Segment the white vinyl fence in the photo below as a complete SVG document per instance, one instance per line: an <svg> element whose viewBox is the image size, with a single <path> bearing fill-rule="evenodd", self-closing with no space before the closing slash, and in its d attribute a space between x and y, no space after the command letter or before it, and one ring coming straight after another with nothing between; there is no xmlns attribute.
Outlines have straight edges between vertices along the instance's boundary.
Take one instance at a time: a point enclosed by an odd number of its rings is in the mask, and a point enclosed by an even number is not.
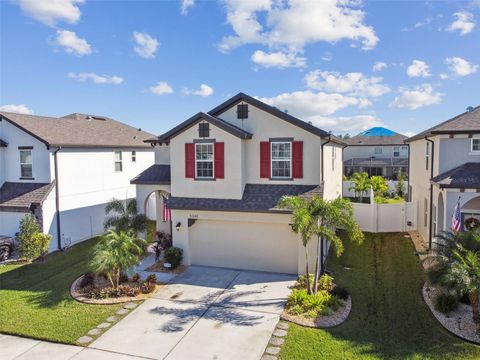
<svg viewBox="0 0 480 360"><path fill-rule="evenodd" d="M376 233L381 232L404 232L414 230L416 230L416 202L405 202L397 204L377 204L373 202L372 204L352 203L355 218L363 231Z"/></svg>
<svg viewBox="0 0 480 360"><path fill-rule="evenodd" d="M356 196L353 190L349 190L349 188L352 184L351 181L343 181L343 196L346 197L354 197ZM387 180L388 190L390 192L396 192L397 188L398 181L391 180ZM407 181L405 181L404 184L404 192L408 191L407 190ZM370 190L368 190L364 196L365 197L371 196L370 195Z"/></svg>

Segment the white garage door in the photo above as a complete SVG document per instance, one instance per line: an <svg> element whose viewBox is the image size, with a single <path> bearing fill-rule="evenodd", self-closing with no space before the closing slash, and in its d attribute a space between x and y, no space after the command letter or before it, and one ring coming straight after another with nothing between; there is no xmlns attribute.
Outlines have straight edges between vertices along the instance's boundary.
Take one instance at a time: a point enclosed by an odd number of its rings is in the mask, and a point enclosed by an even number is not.
<svg viewBox="0 0 480 360"><path fill-rule="evenodd" d="M191 260L192 265L201 265L232 268L298 274L298 240L292 232L290 227L286 224L222 221L197 220L189 229Z"/></svg>

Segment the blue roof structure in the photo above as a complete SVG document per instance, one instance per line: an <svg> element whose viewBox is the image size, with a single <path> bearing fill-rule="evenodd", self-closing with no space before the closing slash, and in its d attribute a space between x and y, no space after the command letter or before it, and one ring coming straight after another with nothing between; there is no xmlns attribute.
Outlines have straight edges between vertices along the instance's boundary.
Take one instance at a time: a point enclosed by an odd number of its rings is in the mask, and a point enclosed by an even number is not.
<svg viewBox="0 0 480 360"><path fill-rule="evenodd" d="M383 127L373 127L359 134L361 136L379 136L388 137L398 135L395 132L390 130Z"/></svg>

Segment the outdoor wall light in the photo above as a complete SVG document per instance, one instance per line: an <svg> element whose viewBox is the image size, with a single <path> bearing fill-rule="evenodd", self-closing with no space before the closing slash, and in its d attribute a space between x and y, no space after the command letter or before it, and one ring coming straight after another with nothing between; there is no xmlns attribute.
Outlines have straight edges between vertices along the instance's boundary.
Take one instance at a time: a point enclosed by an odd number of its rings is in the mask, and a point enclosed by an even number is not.
<svg viewBox="0 0 480 360"><path fill-rule="evenodd" d="M181 226L181 222L178 222L176 225L176 230L179 231Z"/></svg>

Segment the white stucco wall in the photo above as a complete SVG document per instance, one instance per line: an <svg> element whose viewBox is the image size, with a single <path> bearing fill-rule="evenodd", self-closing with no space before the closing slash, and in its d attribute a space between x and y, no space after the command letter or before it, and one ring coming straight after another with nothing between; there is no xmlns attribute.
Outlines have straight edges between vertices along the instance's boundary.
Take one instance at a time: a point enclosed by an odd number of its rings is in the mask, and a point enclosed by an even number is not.
<svg viewBox="0 0 480 360"><path fill-rule="evenodd" d="M324 199L331 200L342 196L343 174L342 151L342 147L333 143L329 143L323 147L324 171Z"/></svg>
<svg viewBox="0 0 480 360"><path fill-rule="evenodd" d="M155 150L155 164L170 164L170 148L168 144L162 144L158 145L155 145L154 152Z"/></svg>
<svg viewBox="0 0 480 360"><path fill-rule="evenodd" d="M19 221L28 213L18 212L0 212L0 235L13 236L19 231Z"/></svg>

